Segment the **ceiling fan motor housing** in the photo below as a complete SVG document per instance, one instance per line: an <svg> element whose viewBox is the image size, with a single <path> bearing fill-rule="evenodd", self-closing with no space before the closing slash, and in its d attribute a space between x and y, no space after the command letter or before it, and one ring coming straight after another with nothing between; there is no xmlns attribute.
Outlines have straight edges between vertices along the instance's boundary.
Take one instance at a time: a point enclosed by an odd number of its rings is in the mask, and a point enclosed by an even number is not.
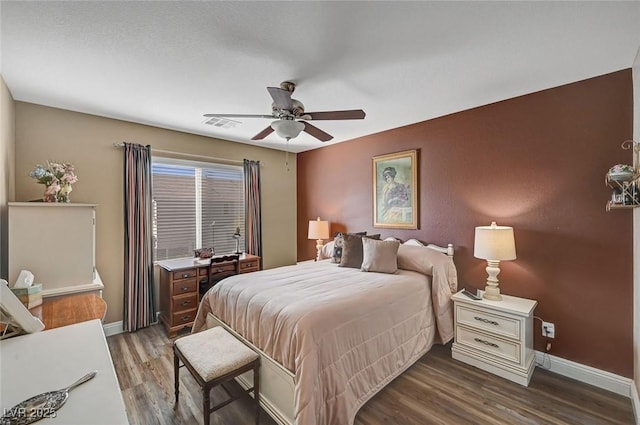
<svg viewBox="0 0 640 425"><path fill-rule="evenodd" d="M272 103L272 109L274 116L279 117L285 116L292 115L296 117L299 117L304 114L304 105L299 100L291 98L292 110L290 111L280 108L276 103Z"/></svg>

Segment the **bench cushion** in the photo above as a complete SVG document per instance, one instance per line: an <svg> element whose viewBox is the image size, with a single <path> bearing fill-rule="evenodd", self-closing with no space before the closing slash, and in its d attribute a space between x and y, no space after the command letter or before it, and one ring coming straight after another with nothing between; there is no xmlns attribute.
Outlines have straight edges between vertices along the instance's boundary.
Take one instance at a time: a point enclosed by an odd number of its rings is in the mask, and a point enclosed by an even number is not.
<svg viewBox="0 0 640 425"><path fill-rule="evenodd" d="M259 356L222 327L218 326L213 328L177 339L175 344L184 357L206 383L242 367L256 360Z"/></svg>

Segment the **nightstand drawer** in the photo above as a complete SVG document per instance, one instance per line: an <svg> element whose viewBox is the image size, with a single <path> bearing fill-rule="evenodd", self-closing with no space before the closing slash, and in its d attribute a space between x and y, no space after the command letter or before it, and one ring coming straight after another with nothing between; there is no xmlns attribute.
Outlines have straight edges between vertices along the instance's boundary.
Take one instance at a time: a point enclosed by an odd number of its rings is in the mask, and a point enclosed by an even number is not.
<svg viewBox="0 0 640 425"><path fill-rule="evenodd" d="M457 324L463 324L469 327L481 330L509 338L520 339L520 320L490 313L485 311L477 310L460 304L456 304Z"/></svg>
<svg viewBox="0 0 640 425"><path fill-rule="evenodd" d="M192 309L198 306L198 293L192 293L188 295L178 296L174 296L172 299L172 303L173 311L176 312Z"/></svg>
<svg viewBox="0 0 640 425"><path fill-rule="evenodd" d="M177 295L189 293L197 293L197 283L196 279L185 280L177 281L173 282L172 295Z"/></svg>
<svg viewBox="0 0 640 425"><path fill-rule="evenodd" d="M486 353L490 355L499 357L519 364L521 360L521 344L501 339L461 326L456 326L456 341L460 344L469 346L475 349Z"/></svg>

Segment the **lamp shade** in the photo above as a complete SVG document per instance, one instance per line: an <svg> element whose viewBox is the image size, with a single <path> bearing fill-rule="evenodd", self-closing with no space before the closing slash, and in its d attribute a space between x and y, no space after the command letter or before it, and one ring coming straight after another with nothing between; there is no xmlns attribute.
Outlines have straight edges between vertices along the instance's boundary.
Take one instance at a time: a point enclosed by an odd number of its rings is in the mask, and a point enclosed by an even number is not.
<svg viewBox="0 0 640 425"><path fill-rule="evenodd" d="M323 239L329 239L329 221L322 221L318 216L317 220L310 220L309 222L308 235L308 239L316 239L314 240Z"/></svg>
<svg viewBox="0 0 640 425"><path fill-rule="evenodd" d="M271 126L277 135L288 140L297 137L299 134L305 127L304 123L298 121L292 120L278 120L271 123Z"/></svg>
<svg viewBox="0 0 640 425"><path fill-rule="evenodd" d="M490 226L480 226L475 228L474 257L487 260L512 260L516 259L516 253L513 228L508 226L499 226L493 221Z"/></svg>

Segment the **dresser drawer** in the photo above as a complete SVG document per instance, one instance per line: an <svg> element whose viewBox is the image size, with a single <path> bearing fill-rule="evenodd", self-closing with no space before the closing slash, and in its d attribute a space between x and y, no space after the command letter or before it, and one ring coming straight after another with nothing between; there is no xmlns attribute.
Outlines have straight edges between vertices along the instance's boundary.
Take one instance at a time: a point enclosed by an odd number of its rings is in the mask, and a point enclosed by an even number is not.
<svg viewBox="0 0 640 425"><path fill-rule="evenodd" d="M210 271L212 277L218 274L229 273L235 274L236 267L235 262L226 262L224 263L217 264L213 264L212 263Z"/></svg>
<svg viewBox="0 0 640 425"><path fill-rule="evenodd" d="M172 326L176 326L193 322L195 318L197 311L196 309L192 310L180 312L177 312L172 315Z"/></svg>
<svg viewBox="0 0 640 425"><path fill-rule="evenodd" d="M485 331L494 334L520 340L520 320L513 318L495 314L488 312L474 309L457 303L456 307L457 323L465 325L469 327Z"/></svg>
<svg viewBox="0 0 640 425"><path fill-rule="evenodd" d="M240 273L247 273L257 271L259 270L259 261L257 260L252 260L250 261L244 261L240 262Z"/></svg>
<svg viewBox="0 0 640 425"><path fill-rule="evenodd" d="M173 273L173 281L183 279L192 278L197 276L197 270L198 269L195 268L191 269L186 269L174 272Z"/></svg>
<svg viewBox="0 0 640 425"><path fill-rule="evenodd" d="M172 297L172 304L173 312L177 312L185 310L189 310L198 307L198 293L192 293L188 295L181 295Z"/></svg>
<svg viewBox="0 0 640 425"><path fill-rule="evenodd" d="M176 281L172 283L173 287L171 291L172 295L177 295L189 293L197 293L197 279L190 279L184 280Z"/></svg>
<svg viewBox="0 0 640 425"><path fill-rule="evenodd" d="M521 360L521 344L516 342L506 340L499 338L461 326L456 326L456 342L460 344L468 346L493 356L496 356L515 363L520 364Z"/></svg>

